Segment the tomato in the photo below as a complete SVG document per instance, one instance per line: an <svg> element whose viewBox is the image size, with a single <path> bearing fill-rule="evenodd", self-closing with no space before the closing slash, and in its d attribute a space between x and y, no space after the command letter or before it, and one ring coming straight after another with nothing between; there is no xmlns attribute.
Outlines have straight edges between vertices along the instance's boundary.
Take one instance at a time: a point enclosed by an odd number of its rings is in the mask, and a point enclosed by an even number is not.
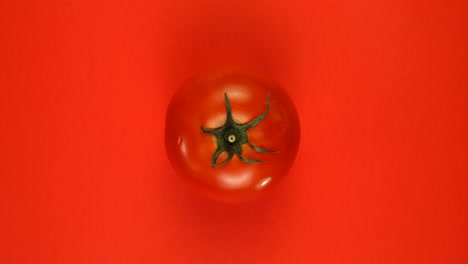
<svg viewBox="0 0 468 264"><path fill-rule="evenodd" d="M231 202L247 201L256 198L268 190L286 175L294 161L298 148L300 137L299 119L294 105L286 91L273 81L254 71L239 67L220 67L203 72L187 80L173 97L168 107L166 115L165 136L166 149L169 160L178 175L187 183L200 193L220 201Z"/></svg>

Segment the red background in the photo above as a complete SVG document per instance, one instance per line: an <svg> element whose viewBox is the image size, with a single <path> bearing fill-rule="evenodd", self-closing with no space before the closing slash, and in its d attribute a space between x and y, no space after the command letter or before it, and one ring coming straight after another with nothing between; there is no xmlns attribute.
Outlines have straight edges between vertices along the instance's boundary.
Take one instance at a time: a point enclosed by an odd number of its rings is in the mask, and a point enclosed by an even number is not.
<svg viewBox="0 0 468 264"><path fill-rule="evenodd" d="M265 1L9 1L0 1L0 263L467 263L468 109L468 11L466 1L375 1L369 0ZM252 203L233 205L218 204L200 197L181 184L170 167L164 152L163 127L166 107L172 94L187 76L207 67L225 63L239 63L260 69L282 83L296 103L301 120L302 138L297 160L288 177L271 193Z"/></svg>

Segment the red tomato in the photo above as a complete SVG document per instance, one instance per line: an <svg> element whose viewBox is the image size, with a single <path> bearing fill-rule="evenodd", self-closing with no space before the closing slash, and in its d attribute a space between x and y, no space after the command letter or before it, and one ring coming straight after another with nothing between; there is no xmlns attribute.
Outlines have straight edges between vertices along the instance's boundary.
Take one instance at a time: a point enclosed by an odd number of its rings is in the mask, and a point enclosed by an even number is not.
<svg viewBox="0 0 468 264"><path fill-rule="evenodd" d="M298 148L300 136L299 119L294 105L286 91L274 82L252 71L237 67L221 67L204 72L188 80L174 96L169 105L166 116L165 142L169 160L179 176L191 186L203 194L220 201L235 202L253 199L268 190L286 174L294 161Z"/></svg>

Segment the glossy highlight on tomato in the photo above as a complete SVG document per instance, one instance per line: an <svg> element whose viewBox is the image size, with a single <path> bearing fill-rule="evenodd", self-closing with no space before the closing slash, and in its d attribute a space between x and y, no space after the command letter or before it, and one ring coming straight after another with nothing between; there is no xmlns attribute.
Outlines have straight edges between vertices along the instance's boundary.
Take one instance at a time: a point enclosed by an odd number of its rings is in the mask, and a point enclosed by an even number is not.
<svg viewBox="0 0 468 264"><path fill-rule="evenodd" d="M294 104L285 90L274 81L252 70L240 67L231 66L212 69L200 73L186 81L173 97L168 107L166 115L165 134L166 151L170 162L181 179L202 194L219 201L228 202L239 202L254 199L268 190L287 174L294 161L298 149L300 138L299 119Z"/></svg>

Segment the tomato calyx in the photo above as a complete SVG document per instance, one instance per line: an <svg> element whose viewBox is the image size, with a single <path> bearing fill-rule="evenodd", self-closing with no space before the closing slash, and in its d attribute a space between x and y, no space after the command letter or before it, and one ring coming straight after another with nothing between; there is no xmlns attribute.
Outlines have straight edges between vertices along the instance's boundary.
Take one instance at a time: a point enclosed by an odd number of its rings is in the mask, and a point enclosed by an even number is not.
<svg viewBox="0 0 468 264"><path fill-rule="evenodd" d="M226 106L226 121L224 125L215 129L205 129L203 125L200 127L203 133L215 136L217 143L217 149L213 155L211 163L213 168L223 165L230 161L234 155L237 155L241 161L248 163L265 162L265 160L249 159L242 156L242 146L247 143L251 148L257 152L266 153L278 153L278 151L273 151L257 147L252 144L248 138L247 131L261 122L266 116L269 110L269 95L267 96L265 112L254 119L250 122L245 124L237 123L233 120L230 102L226 93L224 94ZM223 161L219 163L215 163L222 152L227 152L227 158Z"/></svg>

